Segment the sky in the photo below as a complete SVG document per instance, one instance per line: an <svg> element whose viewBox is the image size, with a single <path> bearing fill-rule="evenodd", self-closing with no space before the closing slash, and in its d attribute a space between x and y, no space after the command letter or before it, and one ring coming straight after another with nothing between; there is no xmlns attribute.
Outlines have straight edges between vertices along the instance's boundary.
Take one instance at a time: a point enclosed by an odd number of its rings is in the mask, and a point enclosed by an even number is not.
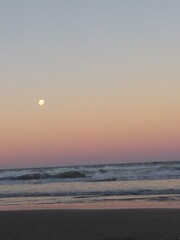
<svg viewBox="0 0 180 240"><path fill-rule="evenodd" d="M162 161L180 161L180 15L180 0L153 0L149 1L139 0L15 0L0 0L0 164L0 168L37 167L86 164ZM39 99L44 99L45 103L42 107L38 103Z"/></svg>

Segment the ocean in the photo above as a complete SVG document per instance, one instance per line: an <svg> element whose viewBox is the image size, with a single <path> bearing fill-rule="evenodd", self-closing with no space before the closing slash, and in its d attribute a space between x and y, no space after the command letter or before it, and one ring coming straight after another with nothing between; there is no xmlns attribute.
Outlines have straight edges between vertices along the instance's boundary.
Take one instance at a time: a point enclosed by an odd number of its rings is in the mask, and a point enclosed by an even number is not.
<svg viewBox="0 0 180 240"><path fill-rule="evenodd" d="M0 210L30 209L59 208L126 208L153 207L180 208L180 162L153 162L149 163L108 164L100 165L76 166L41 168L17 169L0 170Z"/></svg>

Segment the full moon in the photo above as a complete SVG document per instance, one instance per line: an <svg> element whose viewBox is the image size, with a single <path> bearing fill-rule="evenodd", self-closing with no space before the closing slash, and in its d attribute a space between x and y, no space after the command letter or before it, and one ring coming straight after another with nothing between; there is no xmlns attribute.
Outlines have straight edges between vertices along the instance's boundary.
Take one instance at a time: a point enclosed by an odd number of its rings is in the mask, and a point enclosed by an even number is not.
<svg viewBox="0 0 180 240"><path fill-rule="evenodd" d="M45 100L44 99L40 99L39 101L39 105L42 106L45 104Z"/></svg>

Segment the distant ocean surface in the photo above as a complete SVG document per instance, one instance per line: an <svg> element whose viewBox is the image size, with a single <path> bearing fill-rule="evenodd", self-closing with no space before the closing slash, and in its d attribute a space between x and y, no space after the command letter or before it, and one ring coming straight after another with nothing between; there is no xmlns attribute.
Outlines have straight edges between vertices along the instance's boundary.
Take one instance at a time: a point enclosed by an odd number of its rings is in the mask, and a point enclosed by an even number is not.
<svg viewBox="0 0 180 240"><path fill-rule="evenodd" d="M0 170L0 210L7 209L65 208L117 208L162 206L163 207L180 207L180 162L153 162L151 163L141 163L102 165L74 166L63 167L41 168L18 169L6 170Z"/></svg>

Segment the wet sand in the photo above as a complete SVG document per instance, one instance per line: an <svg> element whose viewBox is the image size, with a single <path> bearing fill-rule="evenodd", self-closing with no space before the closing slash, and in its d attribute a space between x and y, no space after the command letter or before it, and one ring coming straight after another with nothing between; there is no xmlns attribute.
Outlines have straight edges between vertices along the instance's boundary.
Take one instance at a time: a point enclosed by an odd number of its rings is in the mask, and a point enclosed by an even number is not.
<svg viewBox="0 0 180 240"><path fill-rule="evenodd" d="M125 209L119 210L52 210L18 211L0 211L0 239L5 240L134 240L162 240L160 239L176 240L180 239L180 209Z"/></svg>

